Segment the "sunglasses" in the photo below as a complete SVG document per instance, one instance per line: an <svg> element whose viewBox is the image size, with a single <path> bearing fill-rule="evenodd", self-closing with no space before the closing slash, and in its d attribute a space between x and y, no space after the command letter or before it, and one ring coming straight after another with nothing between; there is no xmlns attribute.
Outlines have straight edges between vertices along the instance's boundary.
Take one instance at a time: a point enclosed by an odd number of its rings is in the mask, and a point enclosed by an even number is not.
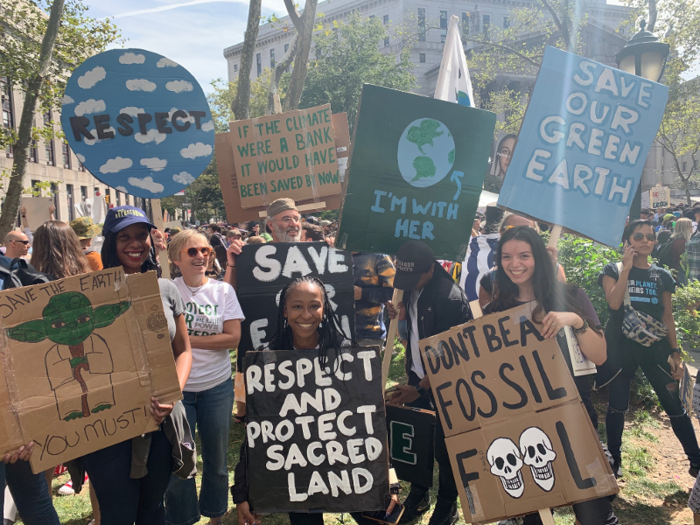
<svg viewBox="0 0 700 525"><path fill-rule="evenodd" d="M29 244L29 240L16 240L12 242L18 242L24 244L25 246Z"/></svg>
<svg viewBox="0 0 700 525"><path fill-rule="evenodd" d="M654 234L647 234L637 233L633 235L633 239L636 241L641 241L645 238L645 236L648 241L653 242L657 239L656 238Z"/></svg>
<svg viewBox="0 0 700 525"><path fill-rule="evenodd" d="M181 250L180 253L186 252L188 256L192 258L196 257L200 252L203 257L208 257L212 251L210 247L203 247L199 248L195 247L190 248Z"/></svg>

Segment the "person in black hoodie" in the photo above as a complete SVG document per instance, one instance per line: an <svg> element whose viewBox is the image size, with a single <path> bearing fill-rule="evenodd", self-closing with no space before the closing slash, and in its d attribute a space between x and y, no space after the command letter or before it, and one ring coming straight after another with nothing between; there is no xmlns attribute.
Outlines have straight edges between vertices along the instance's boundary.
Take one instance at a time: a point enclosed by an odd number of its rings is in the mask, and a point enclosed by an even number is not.
<svg viewBox="0 0 700 525"><path fill-rule="evenodd" d="M432 410L434 405L429 382L421 356L418 341L445 331L473 319L466 294L436 260L431 248L421 241L408 241L401 246L396 257L396 273L393 287L405 291L403 302L396 305L387 302L387 308L390 318L407 319L408 343L406 349L406 372L408 376L408 385L397 385L395 394L388 398L390 403L413 406ZM458 493L445 443L445 438L442 426L438 422L435 437L435 457L440 467L438 498L428 525L451 525L458 520L457 501ZM400 523L411 521L427 511L430 506L428 487L420 487L414 484L404 503L405 510Z"/></svg>

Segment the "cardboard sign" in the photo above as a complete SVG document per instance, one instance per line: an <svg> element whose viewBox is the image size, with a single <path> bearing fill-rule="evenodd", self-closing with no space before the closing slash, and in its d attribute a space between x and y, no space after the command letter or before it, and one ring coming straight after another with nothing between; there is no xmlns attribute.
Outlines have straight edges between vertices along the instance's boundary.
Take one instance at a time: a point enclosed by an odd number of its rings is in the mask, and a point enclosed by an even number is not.
<svg viewBox="0 0 700 525"><path fill-rule="evenodd" d="M3 333L2 346L4 373L0 381L0 409L4 423L0 428L0 455L33 441L36 447L31 459L32 470L36 473L89 453L157 429L150 411L151 397L156 396L163 404L182 400L157 279L154 272L126 277L120 267L43 284L0 292L0 313Z"/></svg>
<svg viewBox="0 0 700 525"><path fill-rule="evenodd" d="M355 135L348 188L341 213L339 230L336 245L348 250L392 254L408 239L419 239L431 246L437 258L463 262L471 234L471 228L488 163L489 151L495 125L495 114L489 112L412 94L364 84Z"/></svg>
<svg viewBox="0 0 700 525"><path fill-rule="evenodd" d="M656 186L650 190L650 208L664 208L670 205L671 196L670 192L670 188L662 186Z"/></svg>
<svg viewBox="0 0 700 525"><path fill-rule="evenodd" d="M663 116L668 94L667 87L555 48L547 47L519 135L518 141L500 192L499 206L551 224L556 224L609 246L619 245L630 207L640 180L646 158Z"/></svg>
<svg viewBox="0 0 700 525"><path fill-rule="evenodd" d="M435 412L408 407L386 404L389 451L392 466L395 470L398 479L424 487L433 487L434 452L434 444L436 417Z"/></svg>
<svg viewBox="0 0 700 525"><path fill-rule="evenodd" d="M325 365L320 359L319 350L250 352L246 354L247 457L250 507L256 512L347 512L385 509L389 492L386 424L379 353L370 349L328 350Z"/></svg>
<svg viewBox="0 0 700 525"><path fill-rule="evenodd" d="M27 220L32 232L45 222L51 220L49 210L53 203L53 199L50 197L21 197L21 206L26 209Z"/></svg>
<svg viewBox="0 0 700 525"><path fill-rule="evenodd" d="M273 243L244 246L242 253L237 258L237 295L245 316L243 323L239 351L255 350L269 341L276 331L279 307L279 297L282 290L293 279L308 275L317 277L324 283L330 299L340 320L345 334L349 339L354 333L354 320L353 267L351 254L328 246L324 241L311 243Z"/></svg>
<svg viewBox="0 0 700 525"><path fill-rule="evenodd" d="M267 206L247 208L242 208L235 165L231 132L216 134L215 146L217 166L224 203L229 223L248 221L257 221L266 215ZM348 161L350 144L347 117L346 113L332 114L332 122L336 148L336 155L341 183L341 192L336 195L325 196L316 201L306 199L296 200L297 206L318 205L314 210L335 210L341 207L346 185L345 173ZM281 193L278 198L286 196Z"/></svg>
<svg viewBox="0 0 700 525"><path fill-rule="evenodd" d="M540 335L541 326L531 321L532 303L505 312L486 316L419 342L446 437L446 443L460 495L464 518L467 523L493 522L546 508L567 505L616 493L617 485L590 419L582 403L569 368L555 339L545 339Z"/></svg>
<svg viewBox="0 0 700 525"><path fill-rule="evenodd" d="M339 194L341 190L331 116L330 103L322 106L254 119L231 122L230 128L241 203L244 208L264 206L283 196L301 200Z"/></svg>
<svg viewBox="0 0 700 525"><path fill-rule="evenodd" d="M68 81L62 105L61 123L67 140L78 158L96 178L117 190L143 198L161 198L175 194L193 182L208 166L213 154L214 138L214 125L205 95L195 78L184 68L173 61L155 53L139 49L113 49L91 57L79 66Z"/></svg>
<svg viewBox="0 0 700 525"><path fill-rule="evenodd" d="M686 363L683 367L684 372L680 382L680 391L679 389L680 399L682 404L689 416L693 416L693 397L694 383L689 369Z"/></svg>

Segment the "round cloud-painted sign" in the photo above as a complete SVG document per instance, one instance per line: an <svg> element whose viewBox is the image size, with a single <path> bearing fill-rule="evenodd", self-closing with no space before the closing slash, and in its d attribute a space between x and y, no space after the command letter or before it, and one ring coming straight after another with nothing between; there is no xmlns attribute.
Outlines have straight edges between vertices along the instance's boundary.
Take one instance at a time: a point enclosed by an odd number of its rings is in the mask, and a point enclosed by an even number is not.
<svg viewBox="0 0 700 525"><path fill-rule="evenodd" d="M63 102L61 120L66 138L78 158L96 178L115 189L143 198L161 198L175 194L193 182L209 165L213 153L215 133L211 114L205 95L194 77L183 67L171 60L155 53L139 49L106 51L88 59L76 69L68 82Z"/></svg>

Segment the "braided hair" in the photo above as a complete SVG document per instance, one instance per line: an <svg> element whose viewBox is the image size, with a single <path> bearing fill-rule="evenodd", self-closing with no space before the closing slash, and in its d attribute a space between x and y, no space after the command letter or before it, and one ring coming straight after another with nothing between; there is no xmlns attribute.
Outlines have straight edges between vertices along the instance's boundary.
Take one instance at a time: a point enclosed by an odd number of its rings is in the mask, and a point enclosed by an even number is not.
<svg viewBox="0 0 700 525"><path fill-rule="evenodd" d="M284 314L286 301L289 293L298 286L305 283L316 285L322 290L323 302L323 317L318 329L319 335L319 353L322 367L325 368L327 358L326 351L330 349L335 349L348 344L356 346L354 340L347 337L343 332L339 317L334 311L324 285L321 280L313 276L305 276L293 280L286 285L282 291L280 297L276 330L269 343L269 350L293 350L293 335L292 330Z"/></svg>

